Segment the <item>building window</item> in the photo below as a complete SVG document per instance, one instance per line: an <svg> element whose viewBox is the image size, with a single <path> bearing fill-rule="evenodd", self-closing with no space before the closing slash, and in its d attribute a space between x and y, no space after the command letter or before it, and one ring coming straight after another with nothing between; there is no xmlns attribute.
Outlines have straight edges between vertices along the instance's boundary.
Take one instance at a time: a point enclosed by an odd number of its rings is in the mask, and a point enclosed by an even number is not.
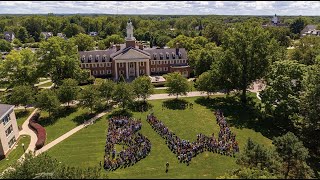
<svg viewBox="0 0 320 180"><path fill-rule="evenodd" d="M99 67L104 67L104 64L102 63L100 63Z"/></svg>
<svg viewBox="0 0 320 180"><path fill-rule="evenodd" d="M155 61L151 61L151 65L155 65Z"/></svg>
<svg viewBox="0 0 320 180"><path fill-rule="evenodd" d="M7 130L5 131L6 135L7 138L13 131L13 128L11 124L8 129L7 127Z"/></svg>
<svg viewBox="0 0 320 180"><path fill-rule="evenodd" d="M144 66L144 62L140 62L140 66L143 67Z"/></svg>
<svg viewBox="0 0 320 180"><path fill-rule="evenodd" d="M5 116L2 120L4 127L11 119L9 114Z"/></svg>
<svg viewBox="0 0 320 180"><path fill-rule="evenodd" d="M124 71L122 70L120 70L119 73L120 75L124 75Z"/></svg>
<svg viewBox="0 0 320 180"><path fill-rule="evenodd" d="M161 63L161 61L158 61L159 66Z"/></svg>
<svg viewBox="0 0 320 180"><path fill-rule="evenodd" d="M172 55L173 59L175 59L175 54L173 52Z"/></svg>
<svg viewBox="0 0 320 180"><path fill-rule="evenodd" d="M140 71L140 75L146 74L145 73L143 69L142 68Z"/></svg>
<svg viewBox="0 0 320 180"><path fill-rule="evenodd" d="M164 64L168 64L168 61L166 60L165 59Z"/></svg>
<svg viewBox="0 0 320 180"><path fill-rule="evenodd" d="M12 146L16 141L16 140L15 136L13 136L8 143L10 149Z"/></svg>
<svg viewBox="0 0 320 180"><path fill-rule="evenodd" d="M151 68L151 72L155 72L155 68Z"/></svg>
<svg viewBox="0 0 320 180"><path fill-rule="evenodd" d="M182 55L179 51L179 59L183 58L182 57Z"/></svg>
<svg viewBox="0 0 320 180"><path fill-rule="evenodd" d="M83 54L82 59L83 62L85 60L85 56Z"/></svg>
<svg viewBox="0 0 320 180"><path fill-rule="evenodd" d="M106 55L103 55L102 61L105 62L106 58Z"/></svg>
<svg viewBox="0 0 320 180"><path fill-rule="evenodd" d="M85 67L88 68L89 68L89 64L85 64Z"/></svg>
<svg viewBox="0 0 320 180"><path fill-rule="evenodd" d="M164 71L168 71L168 67L164 67Z"/></svg>
<svg viewBox="0 0 320 180"><path fill-rule="evenodd" d="M99 55L96 55L96 61L97 63L99 59Z"/></svg>
<svg viewBox="0 0 320 180"><path fill-rule="evenodd" d="M155 53L154 56L154 60L156 60L157 55Z"/></svg>
<svg viewBox="0 0 320 180"><path fill-rule="evenodd" d="M169 53L166 53L166 59L169 59Z"/></svg>
<svg viewBox="0 0 320 180"><path fill-rule="evenodd" d="M170 64L174 64L174 60L170 60Z"/></svg>
<svg viewBox="0 0 320 180"><path fill-rule="evenodd" d="M111 74L111 70L107 70L107 74Z"/></svg>
<svg viewBox="0 0 320 180"><path fill-rule="evenodd" d="M92 55L90 55L89 58L89 60L92 60Z"/></svg>
<svg viewBox="0 0 320 180"><path fill-rule="evenodd" d="M96 68L96 64L92 64L92 67L95 68Z"/></svg>
<svg viewBox="0 0 320 180"><path fill-rule="evenodd" d="M106 63L106 67L111 67L111 63Z"/></svg>
<svg viewBox="0 0 320 180"><path fill-rule="evenodd" d="M162 72L162 67L160 67L159 70L159 72Z"/></svg>

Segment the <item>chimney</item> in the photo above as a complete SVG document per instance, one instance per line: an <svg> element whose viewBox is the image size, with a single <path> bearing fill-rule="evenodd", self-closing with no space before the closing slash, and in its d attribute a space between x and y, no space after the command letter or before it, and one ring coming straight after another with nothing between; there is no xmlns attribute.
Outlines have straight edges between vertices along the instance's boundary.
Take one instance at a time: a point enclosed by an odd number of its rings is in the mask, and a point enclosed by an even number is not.
<svg viewBox="0 0 320 180"><path fill-rule="evenodd" d="M116 47L116 51L119 51L120 49L120 44L117 44Z"/></svg>
<svg viewBox="0 0 320 180"><path fill-rule="evenodd" d="M179 54L179 43L176 43L176 54Z"/></svg>
<svg viewBox="0 0 320 180"><path fill-rule="evenodd" d="M143 50L143 44L140 43L139 45L139 49L142 50Z"/></svg>

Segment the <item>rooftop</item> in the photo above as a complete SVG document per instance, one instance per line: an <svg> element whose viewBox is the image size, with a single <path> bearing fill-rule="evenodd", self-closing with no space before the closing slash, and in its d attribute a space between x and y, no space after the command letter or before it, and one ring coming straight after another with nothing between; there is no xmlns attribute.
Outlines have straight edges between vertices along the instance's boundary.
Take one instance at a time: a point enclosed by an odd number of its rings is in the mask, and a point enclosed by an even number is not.
<svg viewBox="0 0 320 180"><path fill-rule="evenodd" d="M0 117L1 119L3 115L4 116L6 112L7 112L11 109L14 108L14 105L2 104L0 104Z"/></svg>

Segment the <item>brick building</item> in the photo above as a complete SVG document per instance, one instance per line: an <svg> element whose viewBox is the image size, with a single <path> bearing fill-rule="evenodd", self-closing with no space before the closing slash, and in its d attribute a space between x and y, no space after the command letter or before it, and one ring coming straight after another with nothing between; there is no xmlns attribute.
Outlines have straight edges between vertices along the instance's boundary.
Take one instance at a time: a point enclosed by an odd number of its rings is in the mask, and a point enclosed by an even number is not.
<svg viewBox="0 0 320 180"><path fill-rule="evenodd" d="M122 75L127 79L137 77L141 75L161 75L173 72L180 72L184 77L189 77L191 70L188 64L187 51L183 48L178 47L174 48L161 49L155 48L146 48L141 44L138 43L133 35L133 28L132 23L130 20L127 24L127 36L125 39L125 44L120 44L114 45L105 50L83 51L78 52L80 55L81 67L85 69L89 69L92 75L96 77L110 77L116 80Z"/></svg>

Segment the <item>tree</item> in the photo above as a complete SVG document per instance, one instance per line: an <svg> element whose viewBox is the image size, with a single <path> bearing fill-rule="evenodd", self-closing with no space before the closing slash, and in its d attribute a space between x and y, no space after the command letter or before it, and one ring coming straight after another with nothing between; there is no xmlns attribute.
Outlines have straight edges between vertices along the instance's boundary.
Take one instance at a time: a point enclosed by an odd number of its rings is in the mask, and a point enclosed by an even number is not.
<svg viewBox="0 0 320 180"><path fill-rule="evenodd" d="M106 79L107 80L103 80L101 84L98 87L98 89L100 93L100 97L104 98L107 102L107 104L109 104L109 100L111 99L115 86L115 84L112 80Z"/></svg>
<svg viewBox="0 0 320 180"><path fill-rule="evenodd" d="M275 179L282 178L278 176L271 173L266 170L264 170L253 168L242 167L242 168L237 169L222 176L220 176L216 179Z"/></svg>
<svg viewBox="0 0 320 180"><path fill-rule="evenodd" d="M221 42L224 34L223 33L225 29L224 25L220 23L209 23L205 28L203 33L204 37L208 38L211 42L215 42L219 47L221 44Z"/></svg>
<svg viewBox="0 0 320 180"><path fill-rule="evenodd" d="M35 93L33 87L29 86L17 86L13 88L10 97L9 95L9 100L10 104L13 104L17 106L21 105L25 106L25 110L26 110L26 106L33 103L34 101L34 95Z"/></svg>
<svg viewBox="0 0 320 180"><path fill-rule="evenodd" d="M139 76L138 78L134 79L132 83L133 89L133 91L138 98L142 98L144 102L147 98L150 97L151 94L153 94L154 88L149 77L147 76Z"/></svg>
<svg viewBox="0 0 320 180"><path fill-rule="evenodd" d="M224 55L221 64L225 64L224 67L228 66L232 70L231 74L220 74L223 76L229 76L231 81L235 85L236 89L238 89L242 91L241 99L243 104L246 104L246 94L248 86L257 79L261 78L265 75L269 68L270 62L268 58L271 52L268 51L268 45L270 41L269 34L268 32L263 30L262 27L258 26L253 27L253 24L247 23L238 24L233 28L229 28L225 33L223 38L222 45L224 51Z"/></svg>
<svg viewBox="0 0 320 180"><path fill-rule="evenodd" d="M19 39L15 38L12 43L14 44L14 47L21 47L22 45L22 44Z"/></svg>
<svg viewBox="0 0 320 180"><path fill-rule="evenodd" d="M60 106L60 104L57 96L55 92L49 89L45 89L41 91L36 95L35 102L36 107L41 109L44 110L48 111L50 118L51 113L53 113L57 111Z"/></svg>
<svg viewBox="0 0 320 180"><path fill-rule="evenodd" d="M78 34L70 39L72 41L78 46L78 51L86 51L93 50L95 45L94 39L90 36L86 34L85 34L82 33Z"/></svg>
<svg viewBox="0 0 320 180"><path fill-rule="evenodd" d="M59 88L57 92L58 98L61 103L68 103L68 107L70 102L76 99L79 91L78 82L76 80L72 79L68 78L70 79L65 79L62 84Z"/></svg>
<svg viewBox="0 0 320 180"><path fill-rule="evenodd" d="M124 109L133 101L134 97L134 96L131 84L130 84L123 82L119 82L115 87L113 93L112 99L117 102L120 103L121 103L122 108Z"/></svg>
<svg viewBox="0 0 320 180"><path fill-rule="evenodd" d="M0 51L3 52L8 52L12 50L12 47L10 43L3 39L0 39Z"/></svg>
<svg viewBox="0 0 320 180"><path fill-rule="evenodd" d="M313 177L313 172L310 167L306 164L306 160L309 156L308 151L303 145L303 144L293 133L289 132L288 133L282 136L274 138L273 141L274 146L275 144L276 150L277 152L282 159L283 161L283 172L285 179L290 178L300 178L304 179Z"/></svg>
<svg viewBox="0 0 320 180"><path fill-rule="evenodd" d="M301 100L299 106L299 111L298 115L300 116L299 121L295 122L296 125L301 132L304 142L314 154L320 155L320 139L315 137L320 137L320 127L319 123L320 117L319 111L320 93L320 55L316 64L308 67L302 82L303 88L303 92L300 97Z"/></svg>
<svg viewBox="0 0 320 180"><path fill-rule="evenodd" d="M124 43L124 40L120 35L116 34L112 34L111 36L107 36L107 37L108 38L104 39L104 43L106 47L110 47L111 44L114 43L112 44L117 44Z"/></svg>
<svg viewBox="0 0 320 180"><path fill-rule="evenodd" d="M56 85L61 85L63 79L70 78L75 79L82 78L82 71L80 67L80 63L78 55L78 52L76 47L72 41L66 41L62 38L58 37L52 37L45 41L40 43L40 47L38 51L39 60L38 61L38 73L45 78L48 74Z"/></svg>
<svg viewBox="0 0 320 180"><path fill-rule="evenodd" d="M94 179L107 178L101 168L95 167L86 168L72 167L67 166L61 163L57 160L45 153L35 156L31 153L27 153L23 161L18 161L7 171L2 174L1 178L6 179L71 179Z"/></svg>
<svg viewBox="0 0 320 180"><path fill-rule="evenodd" d="M198 91L202 91L206 92L208 96L207 96L209 99L209 95L212 93L216 92L218 90L217 87L213 86L215 85L213 81L214 77L212 77L212 72L211 74L208 70L207 72L202 73L198 78L196 81L196 86Z"/></svg>
<svg viewBox="0 0 320 180"><path fill-rule="evenodd" d="M296 34L300 33L303 28L307 25L307 20L303 18L299 17L300 18L295 19L291 25L290 23L290 30L292 33Z"/></svg>
<svg viewBox="0 0 320 180"><path fill-rule="evenodd" d="M88 86L81 90L80 93L79 101L81 106L88 108L90 108L91 113L92 115L93 109L94 109L99 106L101 102L99 96L99 91L98 91L96 86L94 85L88 85Z"/></svg>
<svg viewBox="0 0 320 180"><path fill-rule="evenodd" d="M177 99L179 95L186 95L190 90L189 84L187 79L183 77L180 73L176 72L172 73L170 73L164 76L166 79L166 81L165 86L168 87L166 90L169 94L169 96L174 95L175 95Z"/></svg>
<svg viewBox="0 0 320 180"><path fill-rule="evenodd" d="M163 35L162 36L158 36L156 40L156 45L162 48L169 42L171 38L169 36Z"/></svg>
<svg viewBox="0 0 320 180"><path fill-rule="evenodd" d="M71 37L81 33L85 33L85 32L84 28L74 23L70 23L72 24L68 24L63 31L64 33L65 35L66 33L66 37L70 38Z"/></svg>
<svg viewBox="0 0 320 180"><path fill-rule="evenodd" d="M320 55L320 38L313 36L305 36L299 40L299 43L297 43L294 50L293 49L292 59L295 60L296 60L306 65L311 65L315 64L316 57L319 55Z"/></svg>
<svg viewBox="0 0 320 180"><path fill-rule="evenodd" d="M286 60L284 61L277 61L272 64L271 70L266 77L266 87L261 93L261 97L262 101L265 105L266 112L272 114L274 118L284 123L283 126L289 129L293 129L293 124L289 118L290 116L299 111L299 106L300 100L299 96L302 91L302 83L303 77L305 70L306 66L295 61Z"/></svg>
<svg viewBox="0 0 320 180"><path fill-rule="evenodd" d="M23 50L19 51L14 50L9 53L4 61L0 61L0 66L2 66L3 70L3 76L8 79L8 80L12 86L23 85L33 85L37 82L38 78L37 71L36 59L36 55L29 49L21 49Z"/></svg>

